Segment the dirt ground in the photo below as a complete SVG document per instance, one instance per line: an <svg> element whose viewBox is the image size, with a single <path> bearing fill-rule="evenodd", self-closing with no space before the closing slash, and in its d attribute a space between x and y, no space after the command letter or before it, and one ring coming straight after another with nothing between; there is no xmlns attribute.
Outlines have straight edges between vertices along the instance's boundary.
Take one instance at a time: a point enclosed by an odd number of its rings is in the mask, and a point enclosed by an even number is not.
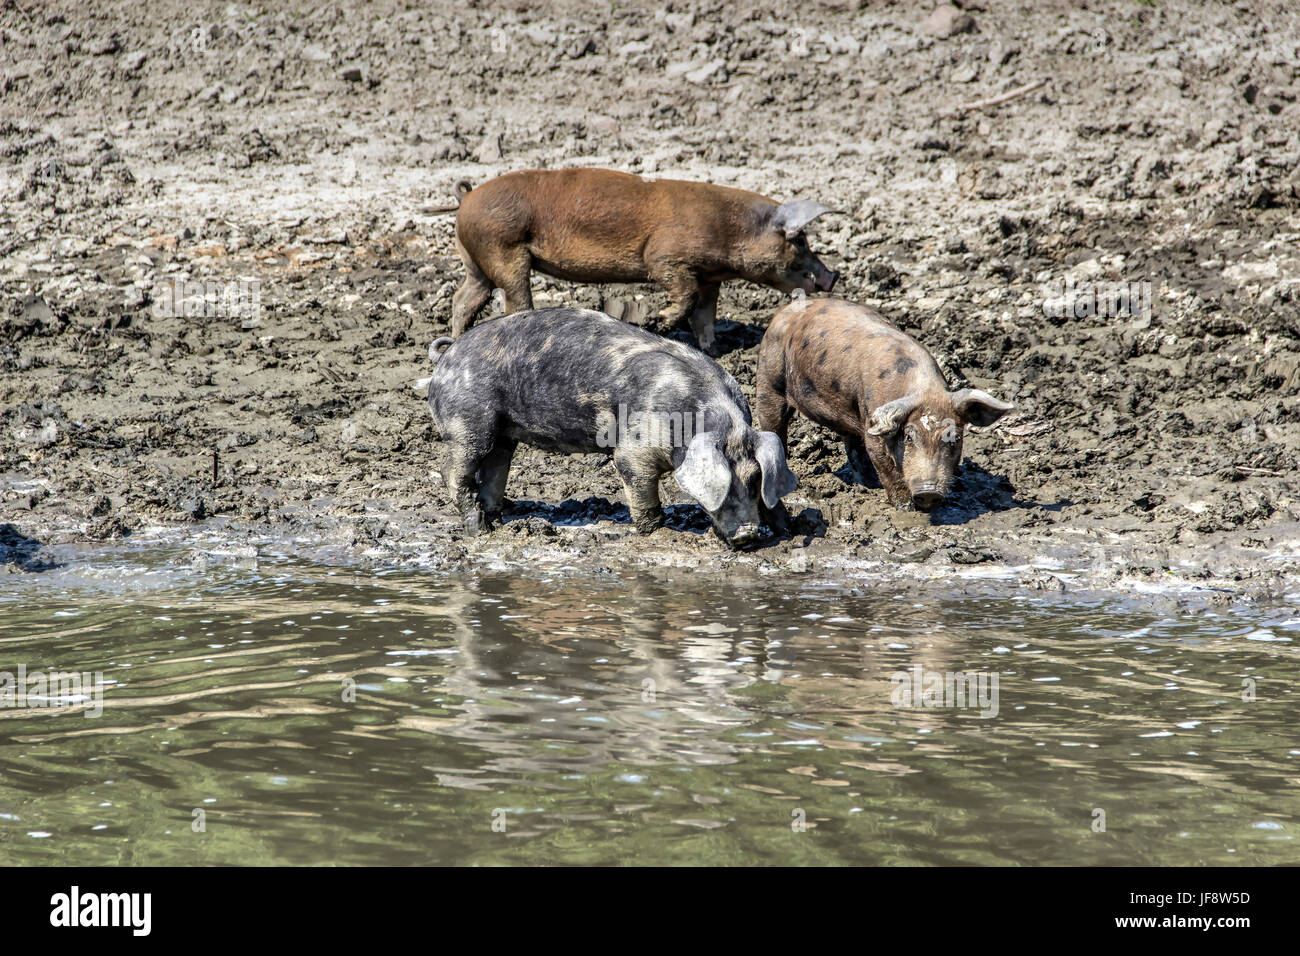
<svg viewBox="0 0 1300 956"><path fill-rule="evenodd" d="M581 3L193 3L0 1L0 571L31 569L32 543L135 538L163 524L330 540L359 557L421 555L437 568L539 559L597 567L639 563L841 573L870 568L940 575L976 564L1036 588L1062 589L1072 568L1103 582L1180 581L1248 593L1281 594L1300 570L1300 9L1290 2L970 2L956 19L910 3L625 3L598 13ZM671 526L646 539L633 532L607 460L520 451L510 482L507 525L487 539L461 540L439 481L427 408L412 384L427 373L426 346L447 329L451 296L464 272L453 251L452 216L431 214L461 177L477 183L511 169L575 165L710 181L837 206L811 229L810 242L843 277L836 293L874 305L929 346L954 385L974 384L1017 406L990 432L970 435L955 502L930 517L891 510L881 490L850 485L839 440L801 421L791 431L796 537L737 555L705 533L706 517L666 480ZM781 295L737 282L722 290L722 361L752 397L757 346ZM536 301L651 315L664 301L654 288L575 286L534 275ZM1051 306L1066 284L1150 283L1150 310L1137 312Z"/></svg>

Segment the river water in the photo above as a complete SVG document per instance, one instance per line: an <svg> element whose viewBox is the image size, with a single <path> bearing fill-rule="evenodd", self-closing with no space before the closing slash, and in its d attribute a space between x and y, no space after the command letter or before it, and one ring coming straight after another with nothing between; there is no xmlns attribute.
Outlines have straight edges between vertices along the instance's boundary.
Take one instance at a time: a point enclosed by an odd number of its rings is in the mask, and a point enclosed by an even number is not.
<svg viewBox="0 0 1300 956"><path fill-rule="evenodd" d="M28 674L0 705L0 864L1275 864L1300 862L1300 752L1295 689L1300 613L1288 605L1188 606L1136 596L1029 592L996 584L962 592L794 579L723 579L703 573L619 575L541 569L448 575L408 567L348 568L236 552L196 562L190 550L157 546L142 552L105 550L0 580L0 672ZM54 670L88 675L83 684L36 683ZM954 674L970 675L974 692L958 700Z"/></svg>

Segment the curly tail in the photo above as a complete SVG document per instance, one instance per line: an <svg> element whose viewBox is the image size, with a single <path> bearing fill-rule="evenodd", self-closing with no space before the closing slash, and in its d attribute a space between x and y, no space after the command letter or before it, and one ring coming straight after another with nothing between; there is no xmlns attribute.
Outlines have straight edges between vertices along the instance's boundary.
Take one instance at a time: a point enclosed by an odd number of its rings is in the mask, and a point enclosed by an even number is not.
<svg viewBox="0 0 1300 956"><path fill-rule="evenodd" d="M441 354L439 350L442 346L451 344L456 340L449 336L444 336L436 339L431 343L428 353L429 359L431 363L436 363Z"/></svg>
<svg viewBox="0 0 1300 956"><path fill-rule="evenodd" d="M442 214L457 211L464 198L472 189L471 183L466 179L461 179L453 186L453 192L457 201L456 205L439 207L423 207L418 210L421 214L430 215Z"/></svg>

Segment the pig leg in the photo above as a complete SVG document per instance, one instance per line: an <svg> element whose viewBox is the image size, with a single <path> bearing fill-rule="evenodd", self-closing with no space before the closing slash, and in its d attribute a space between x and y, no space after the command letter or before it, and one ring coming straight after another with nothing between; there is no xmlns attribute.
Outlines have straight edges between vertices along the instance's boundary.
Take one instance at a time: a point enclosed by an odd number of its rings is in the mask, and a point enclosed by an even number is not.
<svg viewBox="0 0 1300 956"><path fill-rule="evenodd" d="M783 446L788 452L788 426L794 415L794 409L787 403L783 394L775 391L765 391L761 379L756 402L756 414L755 425L759 430L770 431L776 434Z"/></svg>
<svg viewBox="0 0 1300 956"><path fill-rule="evenodd" d="M901 471L892 455L889 451L884 440L876 436L867 436L863 441L867 456L891 503L896 507L903 510L913 509L910 492L903 478Z"/></svg>
<svg viewBox="0 0 1300 956"><path fill-rule="evenodd" d="M755 426L759 429L774 432L781 442L783 448L788 448L788 426L794 414L794 408L786 401L783 362L783 356L779 353L769 352L765 355L761 352L756 373L757 385ZM790 515L783 502L778 502L775 508L769 509L760 502L760 510L770 529L779 537L790 533Z"/></svg>
<svg viewBox="0 0 1300 956"><path fill-rule="evenodd" d="M789 512L784 503L779 501L775 508L769 509L760 501L760 512L763 520L774 534L778 536L783 536L789 533L791 520Z"/></svg>
<svg viewBox="0 0 1300 956"><path fill-rule="evenodd" d="M532 262L530 253L525 246L496 244L479 251L479 262L483 273L493 288L499 288L503 290L505 315L532 309L533 305L529 280Z"/></svg>
<svg viewBox="0 0 1300 956"><path fill-rule="evenodd" d="M475 536L489 529L479 495L479 484L477 478L484 460L489 457L494 437L490 430L467 427L458 427L448 443L447 460L443 471L444 479L454 504L464 520L466 535Z"/></svg>
<svg viewBox="0 0 1300 956"><path fill-rule="evenodd" d="M678 264L669 266L650 273L650 279L667 289L669 306L658 314L668 329L674 329L692 316L701 297L699 293L699 281L691 270Z"/></svg>
<svg viewBox="0 0 1300 956"><path fill-rule="evenodd" d="M788 426L794 415L794 408L787 402L785 393L784 358L780 353L761 351L756 371L756 381L755 424L758 429L773 432L778 436L784 448L788 451Z"/></svg>
<svg viewBox="0 0 1300 956"><path fill-rule="evenodd" d="M844 445L848 467L853 478L859 483L866 486L872 486L878 482L874 467L860 438L850 438L844 439Z"/></svg>
<svg viewBox="0 0 1300 956"><path fill-rule="evenodd" d="M634 524L638 532L645 534L651 533L664 524L664 515L659 496L660 467L658 463L650 458L646 449L636 449L622 446L614 451L613 461L623 483L625 497Z"/></svg>
<svg viewBox="0 0 1300 956"><path fill-rule="evenodd" d="M487 525L499 523L509 469L518 443L501 437L497 441L492 450L482 462L477 475L480 490L479 494Z"/></svg>
<svg viewBox="0 0 1300 956"><path fill-rule="evenodd" d="M478 314L490 299L493 287L491 282L461 243L457 240L457 248L466 268L466 278L453 297L451 329L453 337L458 337L471 325Z"/></svg>
<svg viewBox="0 0 1300 956"><path fill-rule="evenodd" d="M530 284L531 257L527 249L521 246L510 252L500 264L500 270L496 284L503 290L505 315L533 309L533 303Z"/></svg>
<svg viewBox="0 0 1300 956"><path fill-rule="evenodd" d="M721 283L705 283L700 285L698 295L689 318L690 326L700 348L706 354L716 358L720 353L715 344L715 322L717 302Z"/></svg>

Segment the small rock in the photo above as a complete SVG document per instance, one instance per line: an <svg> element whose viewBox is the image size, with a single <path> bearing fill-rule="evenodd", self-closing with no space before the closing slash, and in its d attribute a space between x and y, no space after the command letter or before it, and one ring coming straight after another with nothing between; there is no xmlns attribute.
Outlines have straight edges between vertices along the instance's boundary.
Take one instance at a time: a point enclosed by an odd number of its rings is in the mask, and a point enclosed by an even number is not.
<svg viewBox="0 0 1300 956"><path fill-rule="evenodd" d="M501 161L503 155L501 134L497 132L490 132L483 139L475 151L474 156L477 161L484 164L493 164Z"/></svg>
<svg viewBox="0 0 1300 956"><path fill-rule="evenodd" d="M1254 209L1263 209L1275 207L1279 204L1276 194L1268 187L1262 184L1254 187L1248 196L1247 201L1248 207Z"/></svg>
<svg viewBox="0 0 1300 956"><path fill-rule="evenodd" d="M791 525L792 530L798 534L822 537L828 528L828 524L820 511L813 508L803 508L800 513L792 518Z"/></svg>
<svg viewBox="0 0 1300 956"><path fill-rule="evenodd" d="M685 79L694 84L702 84L718 74L720 79L726 79L725 69L726 61L722 59L714 59L701 67L685 74Z"/></svg>
<svg viewBox="0 0 1300 956"><path fill-rule="evenodd" d="M86 530L87 537L96 540L102 540L127 536L138 527L139 521L131 517L125 517L119 514L113 514L94 521Z"/></svg>
<svg viewBox="0 0 1300 956"><path fill-rule="evenodd" d="M547 26L542 24L531 24L524 28L523 33L534 45L547 47L552 45L556 39L556 34L554 30Z"/></svg>
<svg viewBox="0 0 1300 956"><path fill-rule="evenodd" d="M134 284L124 289L124 308L131 310L139 309L146 304L146 296L144 290L140 287Z"/></svg>
<svg viewBox="0 0 1300 956"><path fill-rule="evenodd" d="M963 12L951 4L940 4L922 24L923 32L931 36L942 39L950 37L961 33L972 32L976 29L976 22L972 16Z"/></svg>
<svg viewBox="0 0 1300 956"><path fill-rule="evenodd" d="M120 48L120 40L115 36L91 41L86 48L86 51L92 55L105 55L117 52Z"/></svg>
<svg viewBox="0 0 1300 956"><path fill-rule="evenodd" d="M1019 46L1012 44L1005 44L1000 41L995 41L989 50L988 57L989 61L995 65L1000 67L1008 62L1020 52Z"/></svg>
<svg viewBox="0 0 1300 956"><path fill-rule="evenodd" d="M952 548L946 556L955 564L964 564L968 565L999 561L1000 557L997 553L987 547L979 546L958 546Z"/></svg>
<svg viewBox="0 0 1300 956"><path fill-rule="evenodd" d="M596 52L596 45L594 39L589 36L581 36L572 40L566 47L566 56L571 59L578 59L588 54Z"/></svg>
<svg viewBox="0 0 1300 956"><path fill-rule="evenodd" d="M207 516L207 512L205 502L200 498L191 498L183 500L180 504L180 511L190 519L196 521L201 521Z"/></svg>

